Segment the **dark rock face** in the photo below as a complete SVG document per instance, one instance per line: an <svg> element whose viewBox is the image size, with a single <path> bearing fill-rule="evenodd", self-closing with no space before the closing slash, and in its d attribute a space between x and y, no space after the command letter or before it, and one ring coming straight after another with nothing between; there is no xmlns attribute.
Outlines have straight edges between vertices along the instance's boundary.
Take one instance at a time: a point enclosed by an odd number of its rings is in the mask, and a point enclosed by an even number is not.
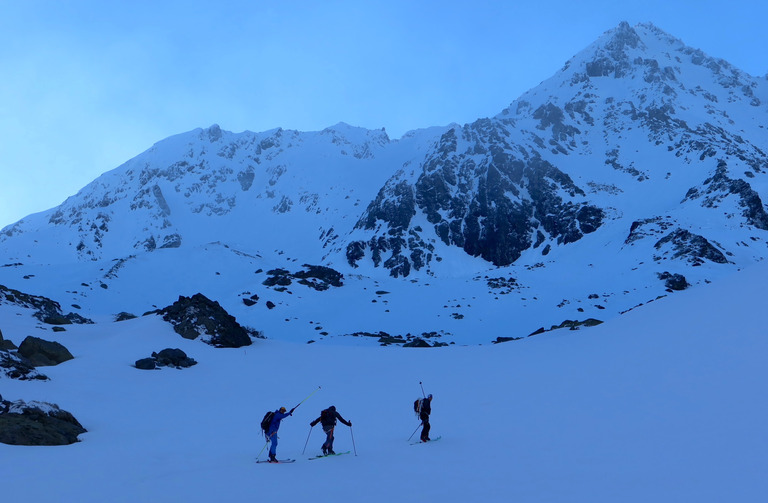
<svg viewBox="0 0 768 503"><path fill-rule="evenodd" d="M571 243L598 229L604 220L604 210L580 201L585 194L567 175L541 157L536 150L512 144L509 130L514 123L484 119L460 129L454 128L445 133L423 164L423 171L413 185L402 179L402 171L388 182L357 223L356 228L374 231L374 236L366 241L355 241L346 246L347 261L354 266L369 250L375 266L383 265L394 276L407 276L412 268L420 269L434 259L434 248L428 241L433 235L448 245L461 247L468 254L481 257L497 266L509 265L519 258L523 251L532 247L532 236L538 235L536 247L547 237L561 244ZM542 128L552 132L551 144L558 145L557 151L567 153L567 149L559 142L568 143L578 130L563 124L563 111L551 105L535 112ZM412 217L421 211L433 228L430 232L412 224Z"/></svg>
<svg viewBox="0 0 768 503"><path fill-rule="evenodd" d="M339 287L343 286L343 274L329 267L305 264L303 266L304 270L292 273L285 269L280 268L271 270L267 272L268 278L262 283L266 286L275 287L286 287L291 285L294 280L303 285L319 291L323 291L328 290L331 286L335 287ZM248 305L252 305L255 301L250 304L244 301ZM259 300L257 295L254 300Z"/></svg>
<svg viewBox="0 0 768 503"><path fill-rule="evenodd" d="M190 298L182 296L173 304L159 311L165 321L171 322L175 331L185 338L192 339L202 336L203 341L215 347L228 347L235 348L250 345L252 332L243 327L216 302L199 293Z"/></svg>
<svg viewBox="0 0 768 503"><path fill-rule="evenodd" d="M14 402L0 401L0 442L11 445L41 446L68 445L78 441L78 435L87 431L70 413L61 409L56 405L43 402L34 402L26 403L20 400Z"/></svg>
<svg viewBox="0 0 768 503"><path fill-rule="evenodd" d="M408 347L425 348L432 347L428 342L422 339L418 338L417 338L412 341L404 344L403 343L403 347Z"/></svg>
<svg viewBox="0 0 768 503"><path fill-rule="evenodd" d="M177 348L174 349L170 348L166 348L157 353L152 355L156 360L159 366L189 367L196 364L197 362L187 356L185 352Z"/></svg>
<svg viewBox="0 0 768 503"><path fill-rule="evenodd" d="M9 340L4 340L3 335L1 330L0 332L0 350L8 351L17 349L16 345L11 341Z"/></svg>
<svg viewBox="0 0 768 503"><path fill-rule="evenodd" d="M670 290L679 291L684 290L690 286L686 279L683 275L677 273L673 274L666 271L658 275L659 279L664 280L665 282L665 287Z"/></svg>
<svg viewBox="0 0 768 503"><path fill-rule="evenodd" d="M128 320L132 319L137 318L137 316L131 313L125 312L119 312L115 317L115 322L125 321Z"/></svg>
<svg viewBox="0 0 768 503"><path fill-rule="evenodd" d="M705 259L715 263L724 264L728 262L724 254L710 243L702 236L695 234L683 229L678 228L659 240L654 246L657 249L661 249L667 244L671 244L673 251L672 258L686 257L689 261L695 265L701 264Z"/></svg>
<svg viewBox="0 0 768 503"><path fill-rule="evenodd" d="M53 341L47 341L36 337L28 336L21 343L18 350L19 355L25 357L35 366L54 366L74 358L70 352L60 343Z"/></svg>
<svg viewBox="0 0 768 503"><path fill-rule="evenodd" d="M365 228L370 229L375 227L377 220L387 221L390 224L390 228L402 231L408 227L411 219L415 214L415 199L413 189L407 182L391 179L384 186L370 206L370 209L363 218L362 222Z"/></svg>
<svg viewBox="0 0 768 503"><path fill-rule="evenodd" d="M745 180L729 178L727 164L721 160L718 164L715 174L711 177L705 180L701 187L690 188L683 201L702 198L701 206L709 208L717 208L724 199L731 195L738 196L739 204L743 209L742 214L750 225L762 230L768 230L768 215L758 193Z"/></svg>
<svg viewBox="0 0 768 503"><path fill-rule="evenodd" d="M655 217L632 222L630 227L630 231L624 243L626 244L630 244L650 236L656 236L663 235L675 224L661 217Z"/></svg>
<svg viewBox="0 0 768 503"><path fill-rule="evenodd" d="M156 370L156 363L155 358L144 358L136 361L134 366L138 369L145 370Z"/></svg>
<svg viewBox="0 0 768 503"><path fill-rule="evenodd" d="M70 313L64 314L59 303L45 297L29 295L13 289L0 285L0 302L5 302L36 310L33 316L44 323L53 325L78 324L92 324L92 321L75 313Z"/></svg>
<svg viewBox="0 0 768 503"><path fill-rule="evenodd" d="M0 375L4 375L12 379L25 380L48 380L48 377L38 372L30 361L24 357L10 351L0 350Z"/></svg>
<svg viewBox="0 0 768 503"><path fill-rule="evenodd" d="M293 277L297 278L299 283L319 291L327 290L330 286L337 287L343 286L343 275L337 271L329 267L304 264L305 270L294 273Z"/></svg>
<svg viewBox="0 0 768 503"><path fill-rule="evenodd" d="M163 367L167 366L174 367L178 369L190 367L197 364L195 360L187 356L185 352L177 348L167 348L157 353L153 352L151 358L146 358L136 361L135 366L137 369L148 370L153 370L159 367Z"/></svg>
<svg viewBox="0 0 768 503"><path fill-rule="evenodd" d="M619 26L611 40L601 50L597 52L593 61L587 63L586 68L587 75L590 77L600 77L609 76L615 78L620 78L625 76L632 67L632 63L629 59L625 51L628 48L635 48L642 43L637 33L626 22L622 22Z"/></svg>
<svg viewBox="0 0 768 503"><path fill-rule="evenodd" d="M278 286L288 286L292 284L292 277L291 273L287 270L280 268L274 269L267 272L268 277L262 284L269 287Z"/></svg>

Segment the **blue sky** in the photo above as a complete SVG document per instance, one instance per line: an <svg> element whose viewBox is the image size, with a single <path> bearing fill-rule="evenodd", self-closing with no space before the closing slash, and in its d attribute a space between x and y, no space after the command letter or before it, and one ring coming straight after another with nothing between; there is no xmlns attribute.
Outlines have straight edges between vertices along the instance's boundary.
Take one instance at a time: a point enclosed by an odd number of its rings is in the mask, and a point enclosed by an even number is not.
<svg viewBox="0 0 768 503"><path fill-rule="evenodd" d="M320 130L341 121L371 129L385 127L391 138L398 138L408 130L453 122L464 123L498 113L522 93L555 73L565 61L622 21L652 23L688 44L759 77L768 74L767 1L649 1L629 3L612 1L335 1L131 1L0 1L0 228L32 213L56 206L102 173L112 169L168 136L215 123L230 131L261 131L278 127L302 130Z"/></svg>

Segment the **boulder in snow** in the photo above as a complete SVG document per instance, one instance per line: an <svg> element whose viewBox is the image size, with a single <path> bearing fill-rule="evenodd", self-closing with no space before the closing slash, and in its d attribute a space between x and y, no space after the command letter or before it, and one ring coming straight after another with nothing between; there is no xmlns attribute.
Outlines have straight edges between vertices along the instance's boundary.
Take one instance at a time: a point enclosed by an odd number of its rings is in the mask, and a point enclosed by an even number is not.
<svg viewBox="0 0 768 503"><path fill-rule="evenodd" d="M143 370L156 370L156 363L155 359L150 357L151 358L145 358L135 361L135 368Z"/></svg>
<svg viewBox="0 0 768 503"><path fill-rule="evenodd" d="M74 358L70 352L60 343L53 341L48 341L31 336L29 336L24 339L19 347L18 353L29 360L35 366L54 366Z"/></svg>
<svg viewBox="0 0 768 503"><path fill-rule="evenodd" d="M75 418L72 414L59 408L57 405L44 402L33 401L28 403L18 400L13 402L0 400L0 442L11 445L43 446L60 445L68 445L78 441L78 435L87 431Z"/></svg>

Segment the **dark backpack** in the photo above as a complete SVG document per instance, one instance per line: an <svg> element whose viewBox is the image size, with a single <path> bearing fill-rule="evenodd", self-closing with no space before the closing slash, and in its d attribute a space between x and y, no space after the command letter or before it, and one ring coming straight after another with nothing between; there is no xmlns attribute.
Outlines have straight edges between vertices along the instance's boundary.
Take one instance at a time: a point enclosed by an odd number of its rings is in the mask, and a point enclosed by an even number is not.
<svg viewBox="0 0 768 503"><path fill-rule="evenodd" d="M321 410L320 420L321 418L321 424L325 426L335 426L336 420L334 412L329 409Z"/></svg>
<svg viewBox="0 0 768 503"><path fill-rule="evenodd" d="M274 411L270 411L265 414L265 415L261 422L261 428L266 437L266 433L267 434L275 413Z"/></svg>
<svg viewBox="0 0 768 503"><path fill-rule="evenodd" d="M417 415L419 415L420 414L422 405L422 399L421 398L414 401L414 410Z"/></svg>

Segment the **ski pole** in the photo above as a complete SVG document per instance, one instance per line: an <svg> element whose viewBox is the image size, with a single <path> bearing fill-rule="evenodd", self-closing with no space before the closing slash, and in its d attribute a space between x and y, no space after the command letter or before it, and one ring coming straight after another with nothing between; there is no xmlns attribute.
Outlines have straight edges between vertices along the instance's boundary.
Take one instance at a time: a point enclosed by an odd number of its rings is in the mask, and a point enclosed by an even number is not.
<svg viewBox="0 0 768 503"><path fill-rule="evenodd" d="M421 423L420 423L408 439L409 442L413 436L416 432L416 430L417 432L420 426L421 428Z"/></svg>
<svg viewBox="0 0 768 503"><path fill-rule="evenodd" d="M420 380L420 383L419 383L421 387L422 393L425 399L426 397L426 395L423 388L422 382Z"/></svg>
<svg viewBox="0 0 768 503"><path fill-rule="evenodd" d="M354 437L352 429L352 426L350 426L350 431L352 439L354 453L356 457L357 455L355 443Z"/></svg>
<svg viewBox="0 0 768 503"><path fill-rule="evenodd" d="M308 444L308 442L313 428L311 425L310 430L303 450L302 452L302 456L305 452L306 448Z"/></svg>
<svg viewBox="0 0 768 503"><path fill-rule="evenodd" d="M257 460L258 460L261 454L269 443L269 440L267 440L267 441L257 455Z"/></svg>
<svg viewBox="0 0 768 503"><path fill-rule="evenodd" d="M319 387L313 391L313 392L300 402L293 408L294 410L300 405L303 403L313 395L319 390L321 389L321 386L317 386Z"/></svg>

